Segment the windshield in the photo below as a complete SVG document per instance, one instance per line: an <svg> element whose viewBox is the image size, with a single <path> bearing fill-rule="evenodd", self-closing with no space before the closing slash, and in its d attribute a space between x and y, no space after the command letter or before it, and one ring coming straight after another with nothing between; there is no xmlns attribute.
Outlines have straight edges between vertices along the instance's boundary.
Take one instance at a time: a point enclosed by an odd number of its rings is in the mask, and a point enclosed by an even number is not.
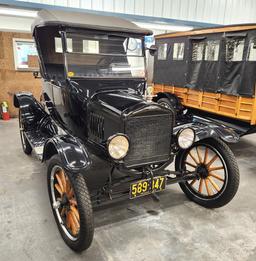
<svg viewBox="0 0 256 261"><path fill-rule="evenodd" d="M142 38L135 38L112 35L79 34L69 33L68 32L66 41L67 45L67 51L66 56L68 75L70 77L80 77L93 78L97 77L106 78L145 78L145 66L143 44Z"/></svg>

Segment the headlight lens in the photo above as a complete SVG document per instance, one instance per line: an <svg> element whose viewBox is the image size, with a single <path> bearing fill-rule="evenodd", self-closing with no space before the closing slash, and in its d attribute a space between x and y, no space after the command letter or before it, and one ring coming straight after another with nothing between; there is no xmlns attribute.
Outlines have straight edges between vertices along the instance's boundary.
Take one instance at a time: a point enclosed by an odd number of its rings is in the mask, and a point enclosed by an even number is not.
<svg viewBox="0 0 256 261"><path fill-rule="evenodd" d="M189 148L194 142L195 138L195 133L193 129L189 128L184 128L186 129L182 129L178 134L178 146L179 144L180 148L185 149Z"/></svg>
<svg viewBox="0 0 256 261"><path fill-rule="evenodd" d="M129 148L129 142L127 137L123 135L118 134L118 135L110 137L108 143L108 151L110 156L114 159L119 160L123 158L127 155Z"/></svg>

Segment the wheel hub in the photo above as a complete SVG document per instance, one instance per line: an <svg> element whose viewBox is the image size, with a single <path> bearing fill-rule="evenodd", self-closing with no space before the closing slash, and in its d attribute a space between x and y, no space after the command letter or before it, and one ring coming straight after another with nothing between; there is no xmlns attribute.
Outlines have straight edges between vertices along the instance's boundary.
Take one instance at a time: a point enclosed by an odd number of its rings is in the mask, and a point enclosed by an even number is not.
<svg viewBox="0 0 256 261"><path fill-rule="evenodd" d="M61 204L62 206L66 206L69 205L69 201L68 197L66 193L64 193L61 199Z"/></svg>
<svg viewBox="0 0 256 261"><path fill-rule="evenodd" d="M208 177L209 173L207 166L204 164L199 164L196 169L197 173L201 176L200 177L204 179Z"/></svg>

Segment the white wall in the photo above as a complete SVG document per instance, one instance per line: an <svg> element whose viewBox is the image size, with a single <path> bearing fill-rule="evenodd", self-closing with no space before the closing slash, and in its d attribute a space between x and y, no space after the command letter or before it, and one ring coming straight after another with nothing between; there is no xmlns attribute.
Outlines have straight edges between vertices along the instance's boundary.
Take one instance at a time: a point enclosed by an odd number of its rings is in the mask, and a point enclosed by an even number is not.
<svg viewBox="0 0 256 261"><path fill-rule="evenodd" d="M98 10L105 11L141 15L169 18L193 21L211 23L223 24L246 23L256 22L256 0L30 0L25 2L29 2L62 6Z"/></svg>
<svg viewBox="0 0 256 261"><path fill-rule="evenodd" d="M34 19L32 18L15 17L11 16L0 15L0 31L9 31L26 32L30 32L31 30L31 25Z"/></svg>

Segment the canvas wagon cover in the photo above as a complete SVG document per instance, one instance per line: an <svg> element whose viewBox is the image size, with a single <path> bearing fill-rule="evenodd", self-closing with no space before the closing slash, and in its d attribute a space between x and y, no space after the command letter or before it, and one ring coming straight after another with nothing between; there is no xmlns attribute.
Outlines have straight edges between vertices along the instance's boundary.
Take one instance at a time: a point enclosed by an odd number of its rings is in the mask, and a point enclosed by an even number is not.
<svg viewBox="0 0 256 261"><path fill-rule="evenodd" d="M154 83L163 84L179 87L185 87L203 91L218 93L223 93L232 95L253 97L255 94L256 70L256 61L255 57L249 61L249 50L255 52L256 48L256 25L234 27L234 30L226 30L224 26L221 33L217 30L213 30L209 33L202 33L207 31L206 29L198 30L187 35L180 33L176 34L179 36L173 36L174 34L156 36L156 44L158 48L158 53L161 45L166 44L166 59L159 59L158 54L155 55L154 70ZM218 59L214 61L208 61L205 59L193 60L193 44L202 43L206 45L210 41L217 41L219 45ZM243 51L241 55L241 60L237 61L234 59L227 59L228 51L227 49L230 42L235 46L239 43L243 42ZM184 56L182 60L174 59L174 43L184 43ZM251 28L246 30L240 28Z"/></svg>

